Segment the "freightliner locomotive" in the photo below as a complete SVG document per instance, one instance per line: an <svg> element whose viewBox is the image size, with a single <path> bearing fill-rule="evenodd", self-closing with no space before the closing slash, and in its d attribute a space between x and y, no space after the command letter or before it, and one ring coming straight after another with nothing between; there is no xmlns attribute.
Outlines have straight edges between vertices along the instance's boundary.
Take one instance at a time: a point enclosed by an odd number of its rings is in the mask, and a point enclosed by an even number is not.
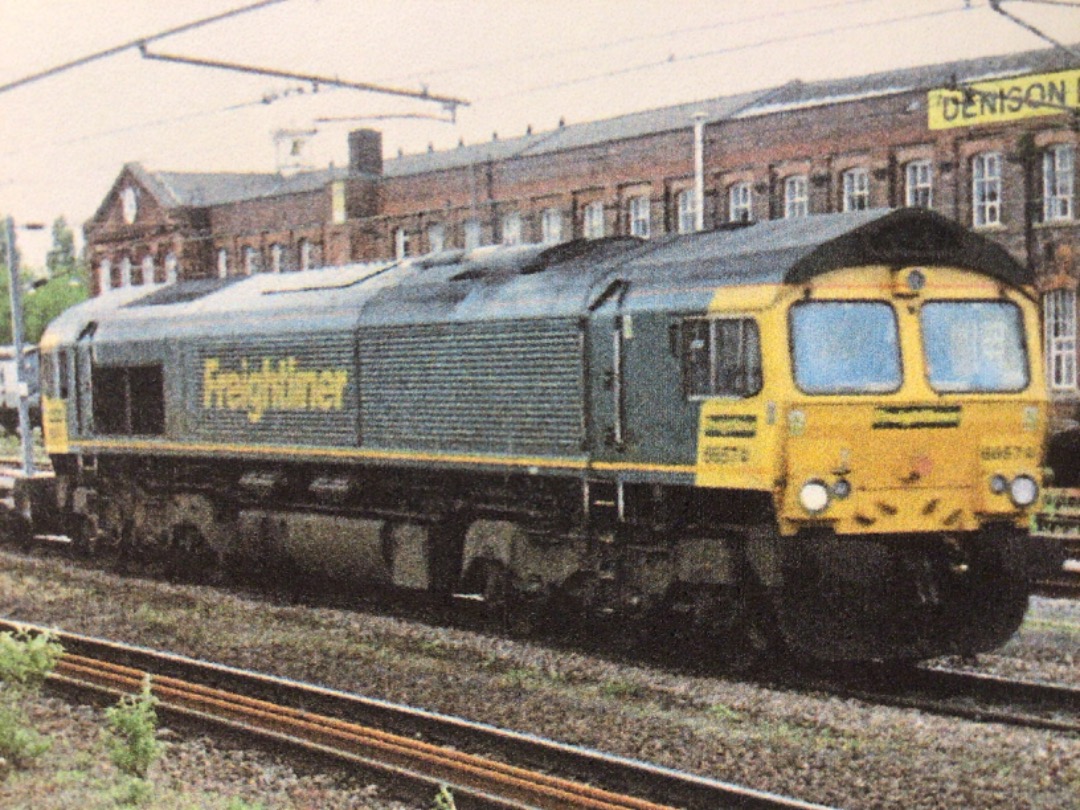
<svg viewBox="0 0 1080 810"><path fill-rule="evenodd" d="M934 213L904 208L816 216L644 241L628 238L444 252L398 262L274 276L194 280L165 288L117 290L72 309L50 326L41 343L46 441L56 474L54 501L42 510L83 549L168 560L197 569L283 567L342 582L485 600L500 609L540 605L568 616L622 616L692 633L702 653L753 654L776 650L815 660L905 659L987 650L1003 643L1022 621L1032 581L1060 563L1051 548L1025 531L1040 493L1047 413L1033 275L997 245Z"/></svg>

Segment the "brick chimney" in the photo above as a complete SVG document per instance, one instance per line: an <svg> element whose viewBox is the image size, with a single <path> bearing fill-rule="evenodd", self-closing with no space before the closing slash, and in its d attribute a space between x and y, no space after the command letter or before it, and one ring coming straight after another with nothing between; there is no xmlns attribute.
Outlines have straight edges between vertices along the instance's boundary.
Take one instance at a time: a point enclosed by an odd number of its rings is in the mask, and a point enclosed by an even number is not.
<svg viewBox="0 0 1080 810"><path fill-rule="evenodd" d="M350 132L348 136L349 152L349 170L353 173L363 173L381 175L383 170L382 147L382 137L380 131L369 129L361 129Z"/></svg>

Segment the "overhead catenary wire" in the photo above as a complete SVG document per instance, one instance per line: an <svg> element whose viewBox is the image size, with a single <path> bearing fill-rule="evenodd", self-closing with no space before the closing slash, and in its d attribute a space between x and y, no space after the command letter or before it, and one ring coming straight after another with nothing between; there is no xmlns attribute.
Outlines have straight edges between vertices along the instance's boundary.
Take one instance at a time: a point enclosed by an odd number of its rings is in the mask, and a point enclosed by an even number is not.
<svg viewBox="0 0 1080 810"><path fill-rule="evenodd" d="M148 43L156 41L214 23L287 1L288 0L262 0L258 2L177 26L80 57L76 59L0 85L0 94L57 75L87 64L116 55L125 51L143 47Z"/></svg>
<svg viewBox="0 0 1080 810"><path fill-rule="evenodd" d="M897 16L870 22L853 23L773 37L679 56L672 54L665 58L570 79L522 88L503 94L478 98L477 102L501 100L512 97L516 98L541 92L589 83L609 78L613 78L669 66L676 63L684 63L773 45L782 44L836 34L845 33L899 23L919 20L965 12L967 10L954 8Z"/></svg>

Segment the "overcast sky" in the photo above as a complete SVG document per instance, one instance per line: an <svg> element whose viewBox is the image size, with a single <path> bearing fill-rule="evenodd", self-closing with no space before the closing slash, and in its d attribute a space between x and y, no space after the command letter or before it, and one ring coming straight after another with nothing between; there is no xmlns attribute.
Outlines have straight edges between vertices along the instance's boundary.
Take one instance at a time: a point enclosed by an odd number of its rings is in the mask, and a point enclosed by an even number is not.
<svg viewBox="0 0 1080 810"><path fill-rule="evenodd" d="M346 0L284 0L271 6L151 43L151 51L267 67L428 92L470 101L450 124L440 104L348 90L318 90L302 82L145 60L133 49L0 93L0 214L48 224L61 214L78 229L92 215L126 162L139 161L148 169L182 171L275 171L274 132L285 129L314 130L307 159L316 167L347 161L346 134L351 129L370 125L383 131L385 156L468 143L552 128L563 118L571 123L782 84L791 79L815 80L1044 47L1044 41L994 12L984 0ZM255 2L242 0L5 0L0 5L0 86L100 51ZM1080 41L1080 0L1008 0L1002 7L1065 42ZM18 234L27 264L42 263L47 235Z"/></svg>

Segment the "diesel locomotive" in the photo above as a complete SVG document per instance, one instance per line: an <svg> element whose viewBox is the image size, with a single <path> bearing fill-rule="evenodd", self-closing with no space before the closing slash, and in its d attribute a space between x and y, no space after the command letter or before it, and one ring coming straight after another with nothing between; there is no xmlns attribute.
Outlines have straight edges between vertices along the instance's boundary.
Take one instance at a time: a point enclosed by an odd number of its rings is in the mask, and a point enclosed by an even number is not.
<svg viewBox="0 0 1080 810"><path fill-rule="evenodd" d="M905 209L829 214L642 241L631 237L445 252L396 262L290 274L186 281L166 288L116 290L71 309L49 327L41 343L44 431L55 472L55 501L43 509L82 549L166 560L204 570L274 566L342 582L471 598L502 610L538 606L570 616L626 616L693 633L702 651L747 655L779 650L816 660L906 659L983 651L1001 645L1022 621L1032 582L1061 563L1052 546L1025 531L1040 494L1048 415L1032 274L994 243L932 212Z"/></svg>

